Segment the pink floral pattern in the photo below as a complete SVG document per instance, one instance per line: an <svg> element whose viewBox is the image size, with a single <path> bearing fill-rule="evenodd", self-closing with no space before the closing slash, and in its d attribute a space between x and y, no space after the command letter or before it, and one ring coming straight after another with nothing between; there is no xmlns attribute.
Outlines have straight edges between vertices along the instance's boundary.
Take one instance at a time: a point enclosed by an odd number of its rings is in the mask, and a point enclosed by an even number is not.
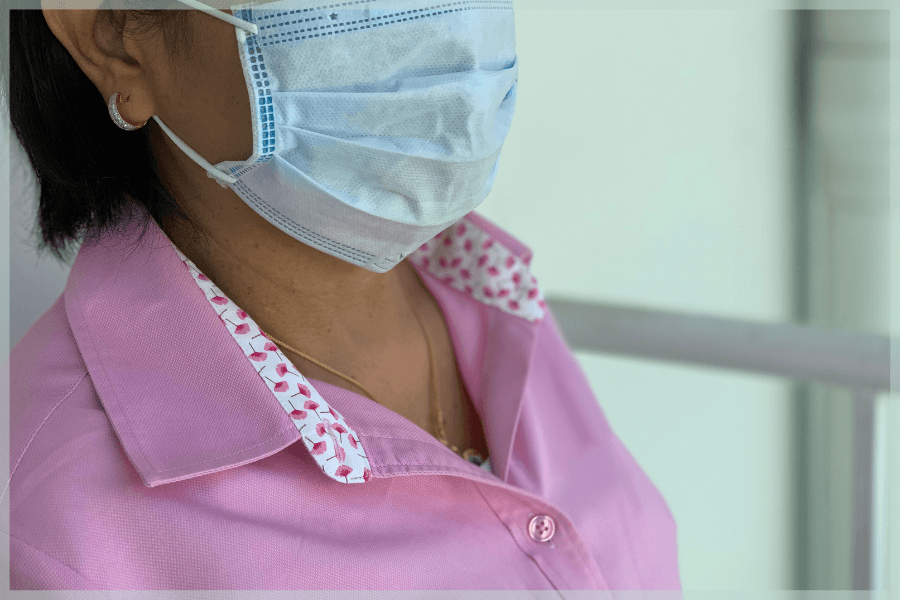
<svg viewBox="0 0 900 600"><path fill-rule="evenodd" d="M546 311L546 305L535 278L530 271L529 262L521 259L498 241L466 219L449 227L416 250L410 256L410 260L427 270L443 283L460 291L485 304L530 321L542 321Z"/></svg>
<svg viewBox="0 0 900 600"><path fill-rule="evenodd" d="M236 305L173 244L174 248L228 331L302 435L305 446L324 473L340 483L363 483L372 479L371 467L358 435L337 411L330 406L246 312ZM536 280L530 273L529 264L471 222L463 219L437 235L410 255L410 260L428 271L444 284L454 288L485 304L530 321L538 321L544 317L546 306ZM487 461L482 467L489 470Z"/></svg>
<svg viewBox="0 0 900 600"><path fill-rule="evenodd" d="M179 250L175 249L209 302L250 362L301 433L305 446L326 475L342 483L363 483L372 479L370 464L357 434L336 410L327 403L309 382L249 316L221 292L209 278L198 270L195 264Z"/></svg>

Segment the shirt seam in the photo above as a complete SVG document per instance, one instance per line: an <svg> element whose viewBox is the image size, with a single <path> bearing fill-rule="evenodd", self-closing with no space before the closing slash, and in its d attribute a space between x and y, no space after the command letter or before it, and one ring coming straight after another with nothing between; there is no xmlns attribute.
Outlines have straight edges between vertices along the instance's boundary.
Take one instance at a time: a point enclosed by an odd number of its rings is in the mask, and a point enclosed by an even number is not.
<svg viewBox="0 0 900 600"><path fill-rule="evenodd" d="M9 478L0 497L0 503L5 496L12 479L19 465L24 458L32 443L41 431L48 420L64 401L68 399L87 377L90 373L86 370L79 379L52 408L44 418L27 443L21 455L17 460L10 473Z"/></svg>
<svg viewBox="0 0 900 600"><path fill-rule="evenodd" d="M437 474L445 474L449 471L454 474L458 473L464 475L470 475L465 469L458 469L454 467L449 467L445 465L436 465L433 463L420 463L398 462L390 463L379 463L379 467L411 467L432 466L436 468L444 469ZM380 435L360 434L360 441L364 438L391 439L404 440L409 441L426 443L436 448L446 448L443 444L432 442L428 440L423 440L401 436Z"/></svg>
<svg viewBox="0 0 900 600"><path fill-rule="evenodd" d="M61 565L82 579L98 589L103 589L96 582L66 563L50 554L21 539L8 532L0 530L12 539L24 545L52 561ZM10 564L12 563L11 556L10 558Z"/></svg>

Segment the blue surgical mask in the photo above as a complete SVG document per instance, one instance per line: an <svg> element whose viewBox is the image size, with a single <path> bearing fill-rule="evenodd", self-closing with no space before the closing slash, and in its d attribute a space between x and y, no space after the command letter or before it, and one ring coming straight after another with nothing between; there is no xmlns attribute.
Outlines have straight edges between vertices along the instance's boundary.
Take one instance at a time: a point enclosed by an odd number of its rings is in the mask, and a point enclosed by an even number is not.
<svg viewBox="0 0 900 600"><path fill-rule="evenodd" d="M441 3L430 0L367 0L325 3L311 0L282 0L234 5L231 15L194 0L178 1L235 25L239 53L250 99L254 151L248 159L211 164L190 148L154 114L154 119L171 139L223 187L229 187L267 221L289 235L321 251L374 272L386 272L427 241L476 208L490 192L497 171L501 148L510 128L515 108L518 62L516 58L513 4L510 0L469 0Z"/></svg>

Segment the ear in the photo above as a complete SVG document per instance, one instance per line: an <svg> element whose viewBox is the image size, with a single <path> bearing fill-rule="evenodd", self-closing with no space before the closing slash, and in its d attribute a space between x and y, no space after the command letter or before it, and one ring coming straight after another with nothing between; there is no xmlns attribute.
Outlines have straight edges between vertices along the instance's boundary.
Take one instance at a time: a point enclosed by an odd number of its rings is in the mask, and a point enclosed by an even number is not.
<svg viewBox="0 0 900 600"><path fill-rule="evenodd" d="M128 40L113 27L113 19L127 19L127 11L54 9L46 6L60 4L61 0L42 0L42 12L51 31L106 100L116 92L120 94L119 112L128 122L137 124L145 122L155 114L155 107L146 76L145 64L151 59L152 54L139 51L139 47Z"/></svg>

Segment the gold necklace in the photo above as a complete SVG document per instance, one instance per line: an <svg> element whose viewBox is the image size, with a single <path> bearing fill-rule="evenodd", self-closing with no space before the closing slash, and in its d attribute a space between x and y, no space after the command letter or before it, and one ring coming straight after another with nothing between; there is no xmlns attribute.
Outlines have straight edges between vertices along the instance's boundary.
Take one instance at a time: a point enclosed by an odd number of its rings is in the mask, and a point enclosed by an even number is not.
<svg viewBox="0 0 900 600"><path fill-rule="evenodd" d="M437 397L436 378L435 374L436 370L432 348L431 338L414 304L410 298L407 290L402 288L409 304L412 309L421 328L425 335L429 353L431 386L433 404L437 410L438 422L439 441L466 460L480 466L484 461L483 457L475 449L469 448L462 452L455 446L448 442L443 425L443 415ZM352 378L341 373L299 350L294 348L279 340L267 332L266 334L271 341L299 355L334 374L348 381L365 392L368 397L377 402L372 394L358 382Z"/></svg>

